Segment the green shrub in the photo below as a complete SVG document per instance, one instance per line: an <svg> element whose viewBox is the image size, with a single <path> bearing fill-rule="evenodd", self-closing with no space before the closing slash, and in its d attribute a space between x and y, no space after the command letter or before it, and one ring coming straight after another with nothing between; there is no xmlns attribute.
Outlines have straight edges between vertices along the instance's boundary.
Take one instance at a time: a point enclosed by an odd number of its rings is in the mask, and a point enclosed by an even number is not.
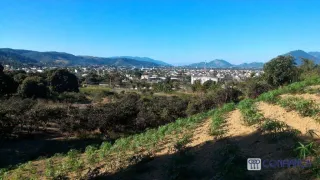
<svg viewBox="0 0 320 180"><path fill-rule="evenodd" d="M89 145L91 146L87 146L85 150L86 157L87 161L90 165L92 165L97 162L98 162L97 154L97 150L98 150L96 146L95 146Z"/></svg>
<svg viewBox="0 0 320 180"><path fill-rule="evenodd" d="M293 97L287 97L289 98L284 98L278 101L278 104L288 110L296 110L297 112L303 116L317 116L319 113L320 112L319 105L315 104L314 101L301 98Z"/></svg>
<svg viewBox="0 0 320 180"><path fill-rule="evenodd" d="M66 169L68 169L72 171L74 171L78 170L83 167L83 163L81 159L80 158L80 151L73 149L71 149L67 154L67 158L65 164L66 162L65 166L66 164Z"/></svg>
<svg viewBox="0 0 320 180"><path fill-rule="evenodd" d="M235 109L235 104L233 103L227 103L229 104L225 104L223 107L216 110L215 111L211 119L212 121L210 130L210 134L213 135L222 135L224 132L223 128L222 130L222 125L225 121L225 114Z"/></svg>
<svg viewBox="0 0 320 180"><path fill-rule="evenodd" d="M64 92L58 95L58 100L62 102L71 103L90 103L90 101L83 93L69 92Z"/></svg>
<svg viewBox="0 0 320 180"><path fill-rule="evenodd" d="M251 99L246 99L242 101L241 101L238 106L239 109L244 118L245 123L248 125L251 125L262 122L263 117L264 116L260 113L258 111L255 104L255 101Z"/></svg>
<svg viewBox="0 0 320 180"><path fill-rule="evenodd" d="M105 158L108 153L110 150L112 146L112 144L108 142L103 142L100 146L99 151L100 149L100 157L101 159Z"/></svg>
<svg viewBox="0 0 320 180"><path fill-rule="evenodd" d="M285 123L274 120L266 119L268 120L265 120L261 126L261 128L263 131L276 133L284 131L287 126Z"/></svg>
<svg viewBox="0 0 320 180"><path fill-rule="evenodd" d="M187 134L185 135L174 144L174 148L179 151L183 150L186 146L191 140L192 136L192 134Z"/></svg>
<svg viewBox="0 0 320 180"><path fill-rule="evenodd" d="M315 152L314 143L315 142L309 142L311 143L304 145L306 144L302 144L300 141L299 144L297 148L294 150L299 152L298 153L299 158L305 159L306 157L307 156L314 153Z"/></svg>

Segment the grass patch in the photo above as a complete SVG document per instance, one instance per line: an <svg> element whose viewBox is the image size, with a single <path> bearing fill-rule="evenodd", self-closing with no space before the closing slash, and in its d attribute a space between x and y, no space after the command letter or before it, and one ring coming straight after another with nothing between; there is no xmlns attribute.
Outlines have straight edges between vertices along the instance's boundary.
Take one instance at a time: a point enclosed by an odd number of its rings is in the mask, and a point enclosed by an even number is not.
<svg viewBox="0 0 320 180"><path fill-rule="evenodd" d="M181 151L185 149L187 144L192 141L191 140L191 139L193 135L190 133L191 134L186 134L174 144L174 149L178 150L176 151Z"/></svg>
<svg viewBox="0 0 320 180"><path fill-rule="evenodd" d="M211 119L212 121L210 130L210 134L214 136L222 136L224 133L224 129L223 131L222 126L225 122L225 118L224 116L229 112L230 112L235 109L235 104L233 103L227 103L229 104L225 104L222 108L216 110L213 115Z"/></svg>
<svg viewBox="0 0 320 180"><path fill-rule="evenodd" d="M283 98L278 101L277 104L289 111L295 110L296 111L301 115L304 116L312 116L316 117L319 115L320 111L319 105L314 102L314 101L296 97L286 97L288 98Z"/></svg>
<svg viewBox="0 0 320 180"><path fill-rule="evenodd" d="M282 132L287 128L287 126L284 122L280 122L275 120L268 119L264 121L261 126L262 131L267 132L275 133Z"/></svg>
<svg viewBox="0 0 320 180"><path fill-rule="evenodd" d="M244 119L244 122L248 125L250 126L261 122L263 119L264 118L262 114L258 112L258 110L255 104L256 101L252 100L254 99L245 99L239 103L238 108L240 111Z"/></svg>
<svg viewBox="0 0 320 180"><path fill-rule="evenodd" d="M289 94L301 93L305 92L305 88L308 86L320 84L320 78L311 78L304 81L297 82L290 84L287 86L281 87L277 89L261 94L257 99L259 101L263 101L267 102L274 103L278 101L278 96L282 94L284 94L291 93Z"/></svg>

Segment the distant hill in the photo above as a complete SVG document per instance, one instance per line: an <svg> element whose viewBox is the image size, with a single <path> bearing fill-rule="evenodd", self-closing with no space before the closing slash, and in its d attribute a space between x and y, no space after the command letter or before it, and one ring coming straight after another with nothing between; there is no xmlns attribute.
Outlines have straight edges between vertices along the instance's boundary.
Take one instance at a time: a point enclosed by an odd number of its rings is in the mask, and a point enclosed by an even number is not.
<svg viewBox="0 0 320 180"><path fill-rule="evenodd" d="M264 63L259 62L245 63L238 65L236 65L232 64L225 60L217 59L212 61L211 61L207 63L203 62L198 63L194 63L187 66L192 67L205 68L203 67L212 68L258 68L256 69L262 68Z"/></svg>
<svg viewBox="0 0 320 180"><path fill-rule="evenodd" d="M307 58L305 59L313 60L316 64L320 64L320 58L318 58L302 50L294 50L296 51L291 51L283 55L289 55L293 57L294 58L297 65L301 65L303 61L302 62L302 58Z"/></svg>
<svg viewBox="0 0 320 180"><path fill-rule="evenodd" d="M47 52L43 52L28 50L16 49L4 48L0 48L0 63L4 64L25 65L23 64L36 65L43 65L66 66L75 66L80 65L84 66L91 65L101 65L116 66L139 67L150 67L169 66L173 65L166 63L162 61L156 60L146 57L125 56L109 57L80 56L75 55L63 52L57 52L53 51ZM194 63L186 66L191 67L205 68L203 67L212 68L251 68L258 69L263 68L264 63L260 62L245 63L238 65L232 64L225 60L220 59L216 59L209 62L204 62ZM297 65L302 65L302 58L313 60L316 64L320 64L320 52L314 51L308 53L302 50L294 50L282 55L288 55L293 56Z"/></svg>
<svg viewBox="0 0 320 180"><path fill-rule="evenodd" d="M194 63L187 66L193 67L204 68L204 67L211 68L229 68L233 66L233 65L228 62L224 60L218 59L212 61L205 63L207 62Z"/></svg>
<svg viewBox="0 0 320 180"><path fill-rule="evenodd" d="M114 57L110 58L87 56L78 56L70 54L63 52L42 52L27 50L20 50L16 49L2 48L0 51L0 58L1 56L0 62L5 63L11 62L35 64L44 65L70 66L71 65L99 65L120 66L151 67L164 66L165 62L154 60L150 58L145 57L143 58L126 56L128 57Z"/></svg>
<svg viewBox="0 0 320 180"><path fill-rule="evenodd" d="M116 57L110 57L113 58L125 58L132 59L140 61L150 62L158 64L162 66L172 66L172 65L165 62L159 60L155 60L147 57L143 57L131 56L118 56Z"/></svg>
<svg viewBox="0 0 320 180"><path fill-rule="evenodd" d="M29 64L36 64L37 62L36 60L29 58L13 52L9 50L2 50L4 51L0 51L0 63L3 64L12 64L18 65Z"/></svg>
<svg viewBox="0 0 320 180"><path fill-rule="evenodd" d="M307 53L317 58L318 59L320 59L320 52L315 51Z"/></svg>
<svg viewBox="0 0 320 180"><path fill-rule="evenodd" d="M236 67L241 68L254 68L259 69L263 68L264 63L260 62L253 62L251 63L243 63L239 65L236 65Z"/></svg>

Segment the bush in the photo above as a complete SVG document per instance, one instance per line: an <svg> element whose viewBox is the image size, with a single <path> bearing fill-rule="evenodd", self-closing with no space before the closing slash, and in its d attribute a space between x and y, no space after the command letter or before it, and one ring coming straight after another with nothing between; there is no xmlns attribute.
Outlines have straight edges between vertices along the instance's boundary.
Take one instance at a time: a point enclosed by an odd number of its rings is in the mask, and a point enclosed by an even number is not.
<svg viewBox="0 0 320 180"><path fill-rule="evenodd" d="M291 56L279 56L266 63L263 68L264 72L264 76L266 80L270 85L275 86L279 86L297 81L299 75L297 67L295 65L294 58Z"/></svg>
<svg viewBox="0 0 320 180"><path fill-rule="evenodd" d="M60 102L73 103L90 103L90 101L85 95L81 93L71 92L64 92L60 94L59 93L58 97L57 97Z"/></svg>
<svg viewBox="0 0 320 180"><path fill-rule="evenodd" d="M251 99L245 99L239 103L238 107L243 117L246 124L249 125L253 125L262 121L263 117L264 116L260 113L258 111L255 104L255 101Z"/></svg>
<svg viewBox="0 0 320 180"><path fill-rule="evenodd" d="M288 110L295 110L299 112L302 116L316 116L318 115L320 111L319 107L314 101L302 99L303 98L288 97L290 98L285 98L278 101L278 104Z"/></svg>
<svg viewBox="0 0 320 180"><path fill-rule="evenodd" d="M38 76L31 76L26 78L25 78L21 85L20 84L19 89L18 93L23 97L28 98L44 98L48 96L48 92L49 92L45 81L44 79Z"/></svg>
<svg viewBox="0 0 320 180"><path fill-rule="evenodd" d="M250 80L249 79L246 83L245 92L246 97L251 98L256 98L261 94L266 92L272 89L272 86L270 85L266 82L254 79Z"/></svg>
<svg viewBox="0 0 320 180"><path fill-rule="evenodd" d="M217 105L217 103L215 97L211 95L205 95L207 96L202 96L195 98L193 98L189 103L186 112L189 115L193 115L202 112L207 111L207 110L215 108Z"/></svg>
<svg viewBox="0 0 320 180"><path fill-rule="evenodd" d="M0 69L0 97L5 95L9 95L15 93L17 91L18 83L16 83L12 77L8 75L3 73L2 71L3 69L1 68L4 68L0 65L1 66Z"/></svg>
<svg viewBox="0 0 320 180"><path fill-rule="evenodd" d="M218 105L224 105L222 104L230 102L234 102L236 103L240 101L239 97L242 95L242 92L236 88L231 85L232 86L228 85L227 84L225 88L220 88L215 91L214 92L213 97L214 95L214 99Z"/></svg>
<svg viewBox="0 0 320 180"><path fill-rule="evenodd" d="M76 76L65 69L58 69L53 73L49 79L52 90L58 92L58 93L67 92L79 92L79 87L78 80Z"/></svg>

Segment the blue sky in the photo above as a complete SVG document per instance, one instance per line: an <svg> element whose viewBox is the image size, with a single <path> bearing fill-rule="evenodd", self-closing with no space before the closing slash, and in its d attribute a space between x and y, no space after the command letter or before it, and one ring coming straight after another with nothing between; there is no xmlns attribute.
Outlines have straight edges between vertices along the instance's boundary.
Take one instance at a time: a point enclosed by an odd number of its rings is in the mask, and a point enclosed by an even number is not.
<svg viewBox="0 0 320 180"><path fill-rule="evenodd" d="M60 51L80 55L89 55L106 57L124 55L149 57L174 64L185 64L202 61L209 61L215 59L224 59L236 64L255 61L262 62L269 60L275 56L292 50L301 49L307 51L320 51L320 0L209 0L124 0L8 0L0 0L0 47L4 47L42 51Z"/></svg>

